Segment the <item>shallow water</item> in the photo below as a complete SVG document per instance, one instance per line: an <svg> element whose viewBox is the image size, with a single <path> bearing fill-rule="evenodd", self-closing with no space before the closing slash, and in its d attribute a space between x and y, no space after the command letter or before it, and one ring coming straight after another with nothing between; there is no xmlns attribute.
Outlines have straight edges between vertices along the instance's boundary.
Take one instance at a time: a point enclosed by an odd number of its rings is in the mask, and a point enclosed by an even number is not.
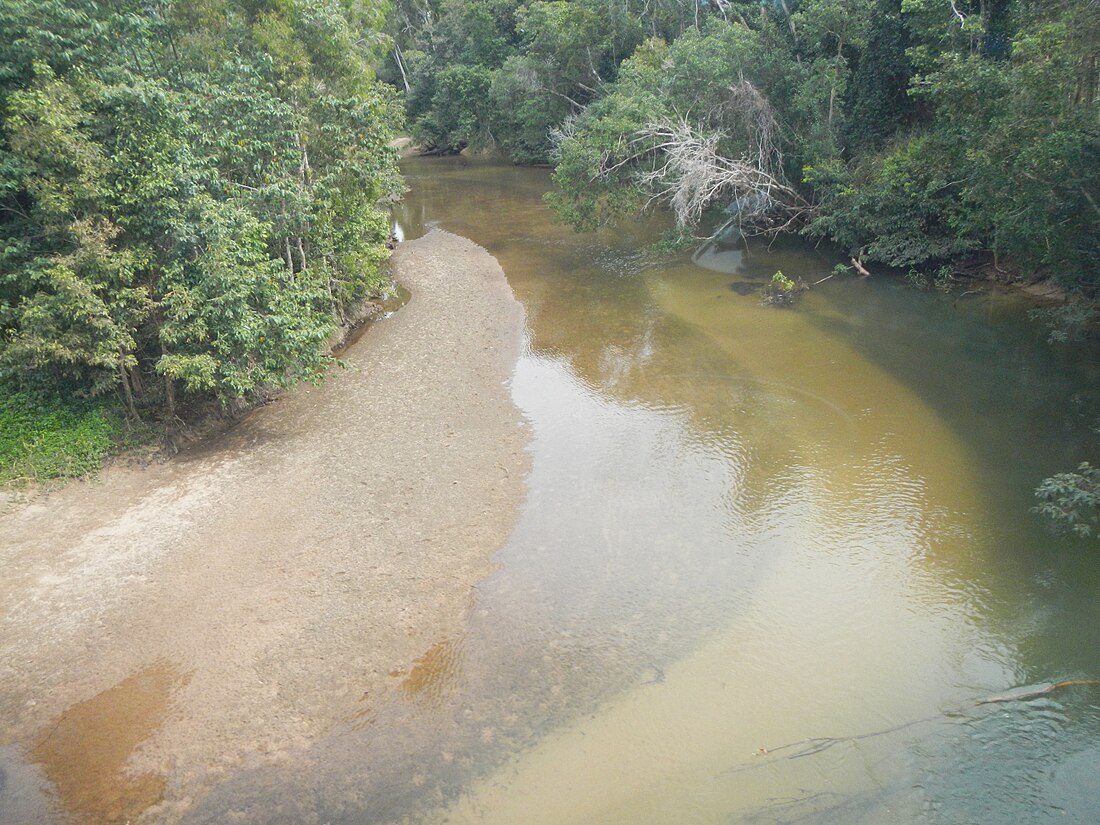
<svg viewBox="0 0 1100 825"><path fill-rule="evenodd" d="M546 173L468 159L409 159L404 168L412 190L394 215L400 234L412 238L434 224L479 242L497 257L527 312L528 344L514 375L513 395L531 423L533 466L520 519L491 576L479 585L465 635L439 641L401 673L401 700L317 744L305 767L257 770L225 784L195 812L194 821L215 822L246 809L243 821L475 823L927 823L1086 822L1100 819L1100 689L1081 685L1025 700L978 704L984 697L1071 678L1100 678L1100 552L1092 544L1054 539L1028 511L1038 479L1096 455L1100 392L1096 353L1048 346L1018 300L996 292L964 297L914 292L887 275L864 280L839 275L815 287L792 310L761 307L757 290L777 269L811 283L828 275L836 259L798 243L717 247L660 258L643 252L663 231L659 218L588 236L555 224L541 201Z"/></svg>

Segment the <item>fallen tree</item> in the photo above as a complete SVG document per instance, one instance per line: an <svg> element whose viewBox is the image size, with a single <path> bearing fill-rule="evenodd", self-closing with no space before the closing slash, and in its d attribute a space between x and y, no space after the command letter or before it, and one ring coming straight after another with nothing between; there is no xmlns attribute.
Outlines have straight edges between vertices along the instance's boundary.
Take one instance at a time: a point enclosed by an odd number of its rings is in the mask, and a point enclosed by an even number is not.
<svg viewBox="0 0 1100 825"><path fill-rule="evenodd" d="M662 113L631 132L622 132L591 162L585 183L587 189L607 192L621 190L626 183L639 200L633 205L641 211L661 204L671 209L679 230L695 232L707 211L719 206L727 217L709 236L714 238L735 228L744 235L762 234L770 236L799 228L814 216L815 207L786 178L779 120L770 102L749 80L742 78L729 87L724 103L696 118L684 113ZM576 120L570 120L554 134L559 157L576 135Z"/></svg>

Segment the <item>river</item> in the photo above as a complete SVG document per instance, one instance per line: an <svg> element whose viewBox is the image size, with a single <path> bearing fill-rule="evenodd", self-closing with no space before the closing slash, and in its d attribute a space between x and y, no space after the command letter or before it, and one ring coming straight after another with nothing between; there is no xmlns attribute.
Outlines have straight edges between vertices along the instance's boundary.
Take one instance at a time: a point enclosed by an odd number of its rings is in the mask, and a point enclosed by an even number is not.
<svg viewBox="0 0 1100 825"><path fill-rule="evenodd" d="M897 278L836 276L805 294L794 308L762 307L757 289L777 270L812 283L831 273L835 257L797 242L717 247L657 257L644 251L664 228L657 218L583 236L555 223L542 201L548 174L484 159L407 159L409 195L395 211L396 231L409 239L436 225L482 244L498 259L527 314L526 346L512 377L512 395L530 422L532 466L519 522L474 595L465 632L432 645L399 679L403 698L317 744L297 769L258 769L220 787L192 819L211 822L244 810L248 821L459 823L668 825L672 823L1085 823L1100 819L1100 689L1085 685L1014 700L982 703L1063 680L1100 678L1100 551L1094 543L1055 538L1029 510L1037 481L1096 453L1100 382L1095 351L1047 344L1020 299L991 289L968 295L914 291Z"/></svg>

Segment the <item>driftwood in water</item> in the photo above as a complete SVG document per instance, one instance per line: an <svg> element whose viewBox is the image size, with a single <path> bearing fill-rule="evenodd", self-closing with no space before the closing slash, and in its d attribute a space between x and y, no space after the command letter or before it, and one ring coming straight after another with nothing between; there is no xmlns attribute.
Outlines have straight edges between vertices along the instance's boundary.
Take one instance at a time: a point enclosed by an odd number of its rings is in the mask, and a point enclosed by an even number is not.
<svg viewBox="0 0 1100 825"><path fill-rule="evenodd" d="M794 759L815 755L839 743L853 742L885 735L950 716L957 715L969 709L990 704L1026 701L1048 695L1063 688L1082 686L1100 686L1100 679L1078 679L1053 683L1038 689L1021 692L997 695L977 700L965 707L913 720L884 729L845 737L813 737L771 748L760 748L755 755L764 756L802 746L797 752L785 756L786 759Z"/></svg>
<svg viewBox="0 0 1100 825"><path fill-rule="evenodd" d="M1100 680L1094 679L1087 679L1083 680L1070 680L1054 683L1037 690L1021 693L999 695L975 701L975 706L1016 701L1024 701L1046 695L1063 688L1077 686L1100 686Z"/></svg>
<svg viewBox="0 0 1100 825"><path fill-rule="evenodd" d="M868 270L867 270L859 258L852 256L850 259L853 266L863 278L869 277L873 274Z"/></svg>

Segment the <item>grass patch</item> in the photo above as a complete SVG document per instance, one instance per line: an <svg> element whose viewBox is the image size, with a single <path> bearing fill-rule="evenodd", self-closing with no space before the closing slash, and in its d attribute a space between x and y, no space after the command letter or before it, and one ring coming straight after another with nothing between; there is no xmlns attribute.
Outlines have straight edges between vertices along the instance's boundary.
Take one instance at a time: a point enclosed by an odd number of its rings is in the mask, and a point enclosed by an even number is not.
<svg viewBox="0 0 1100 825"><path fill-rule="evenodd" d="M0 484L38 482L52 479L76 477L96 472L126 431L125 419L116 402L108 399L71 399L43 396L10 390L0 385Z"/></svg>

